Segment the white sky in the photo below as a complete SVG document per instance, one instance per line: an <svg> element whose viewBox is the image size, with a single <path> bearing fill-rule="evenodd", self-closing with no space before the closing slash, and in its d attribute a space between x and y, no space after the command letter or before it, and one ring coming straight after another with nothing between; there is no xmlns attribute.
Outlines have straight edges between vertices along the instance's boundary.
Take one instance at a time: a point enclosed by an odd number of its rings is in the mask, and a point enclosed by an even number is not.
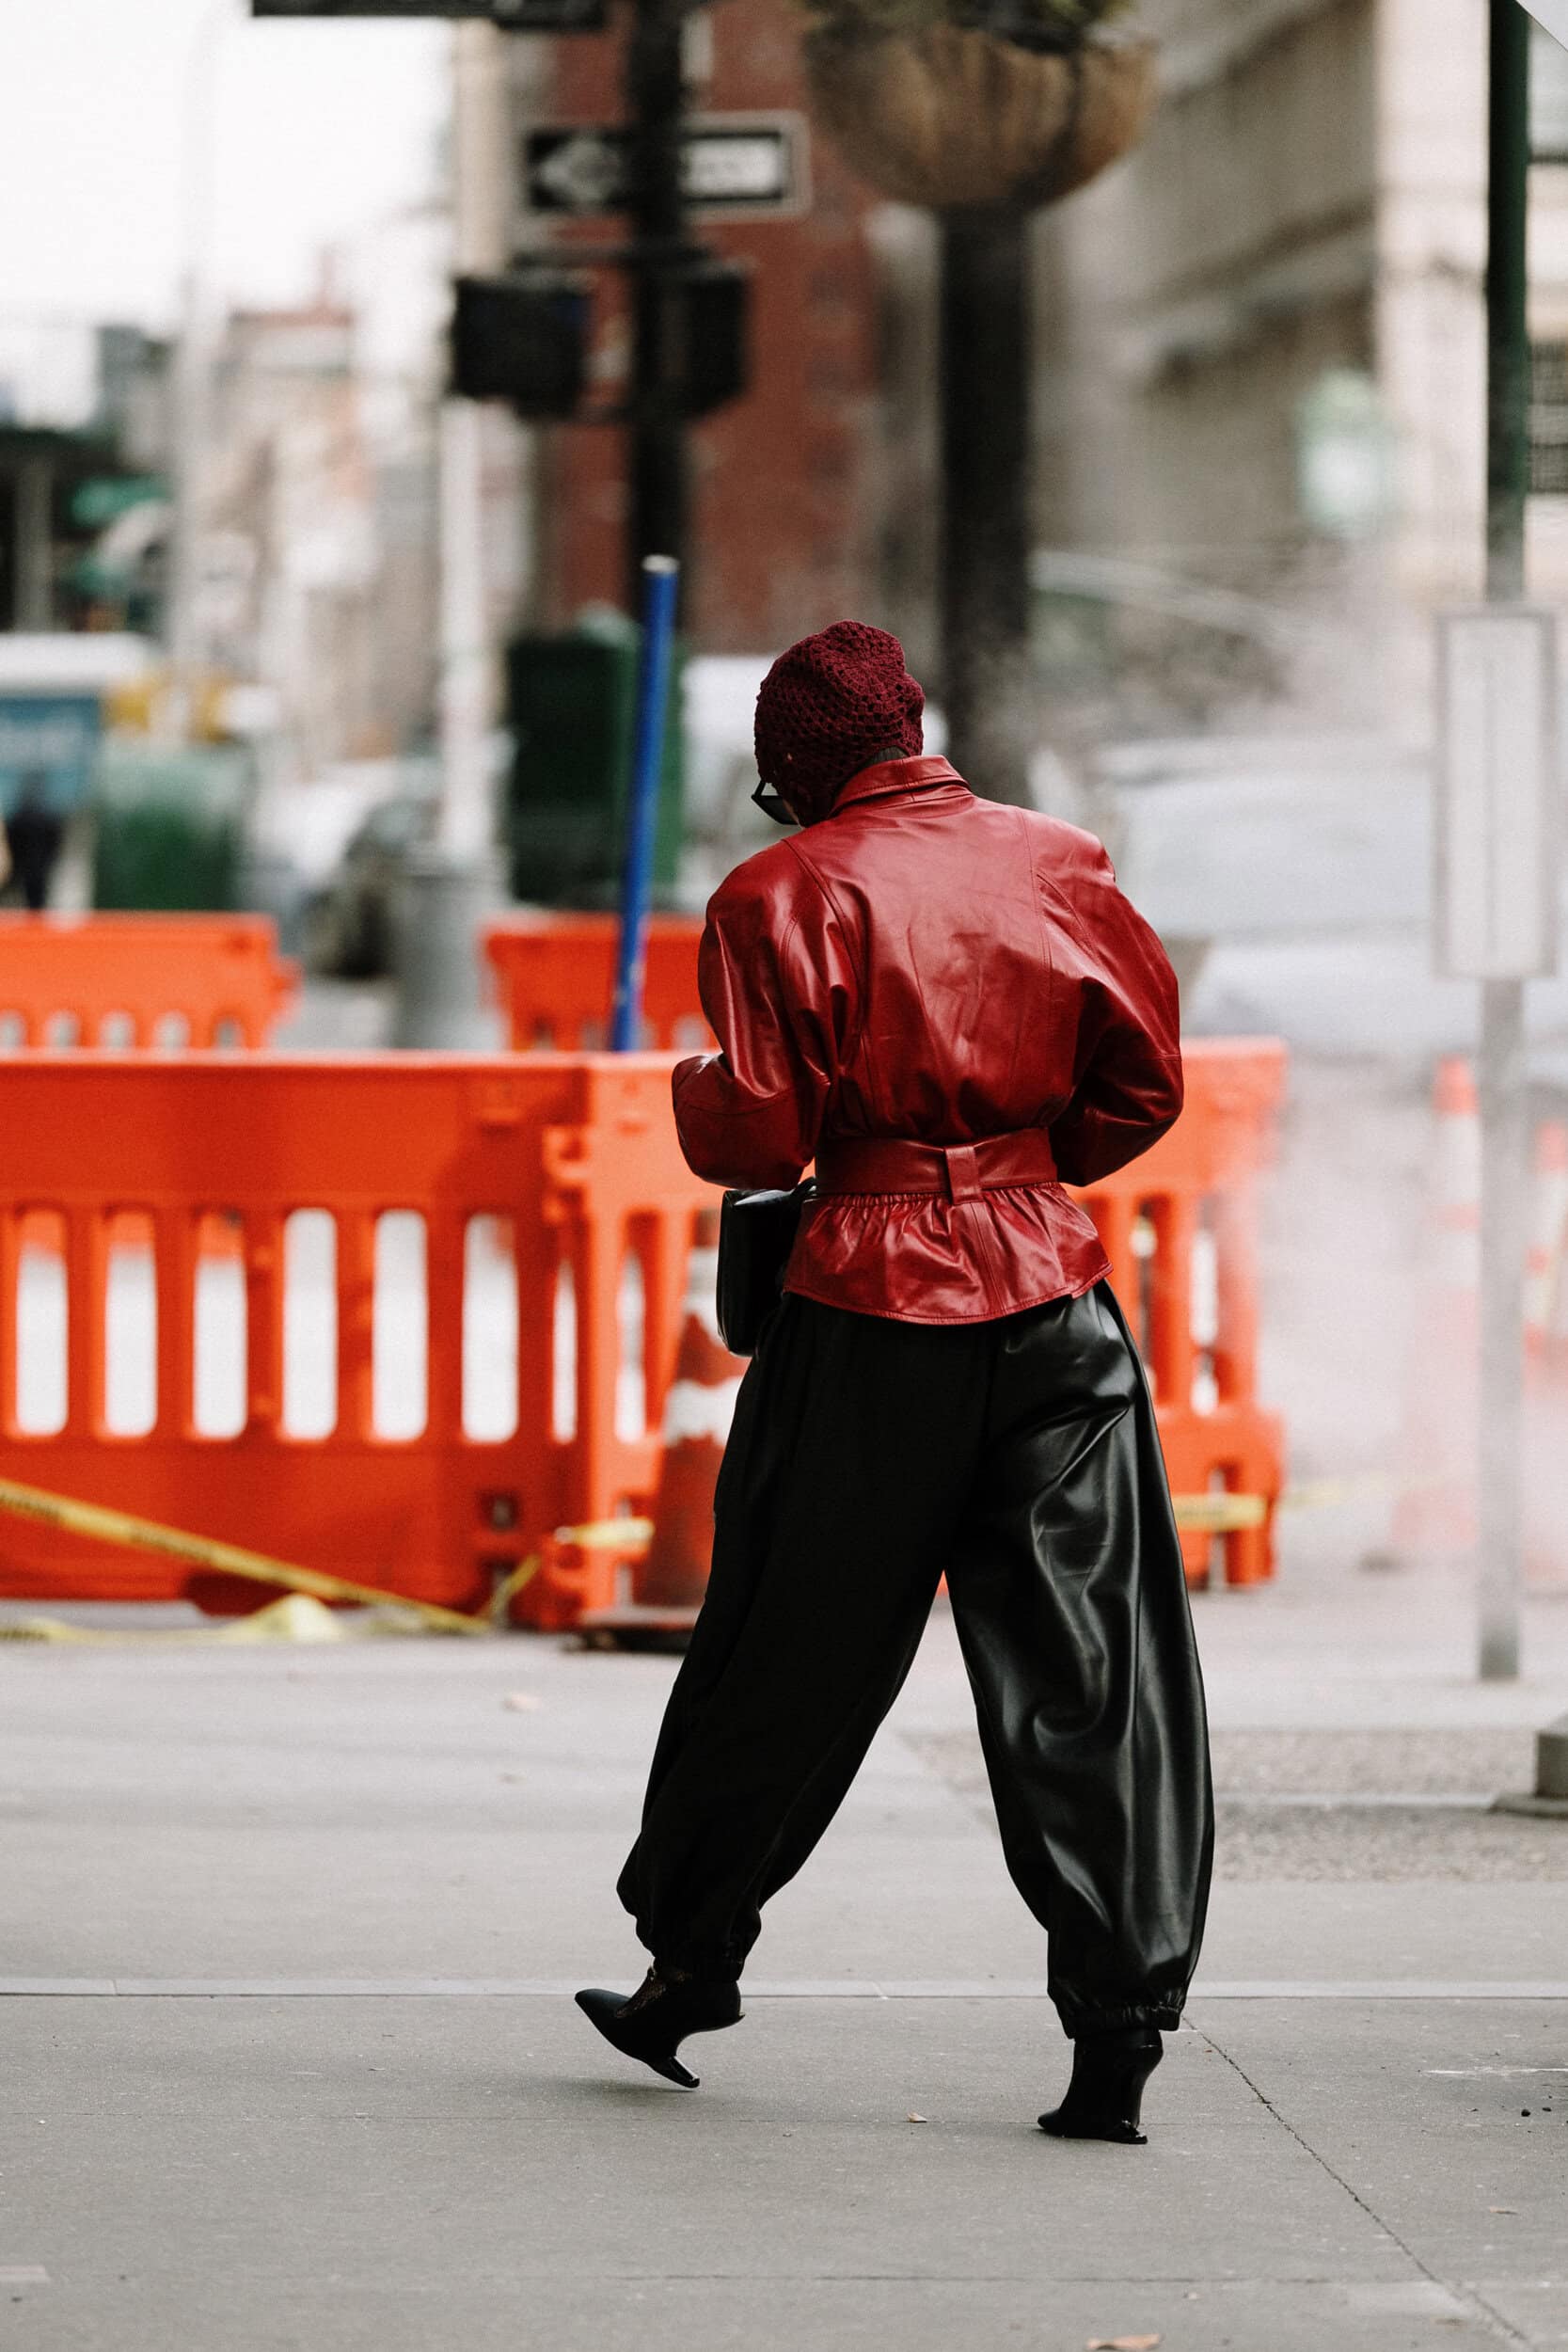
<svg viewBox="0 0 1568 2352"><path fill-rule="evenodd" d="M205 111L215 131L206 267L216 295L249 302L289 301L311 291L322 248L367 228L432 188L446 97L450 26L419 23L252 23L243 0L0 0L0 328L20 317L171 324L186 245L188 126Z"/></svg>

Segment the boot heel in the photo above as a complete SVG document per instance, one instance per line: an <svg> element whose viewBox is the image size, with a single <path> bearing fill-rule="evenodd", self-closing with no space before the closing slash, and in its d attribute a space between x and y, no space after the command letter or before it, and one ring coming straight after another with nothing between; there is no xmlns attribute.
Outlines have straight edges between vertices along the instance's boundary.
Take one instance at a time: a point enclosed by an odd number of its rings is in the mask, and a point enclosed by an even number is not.
<svg viewBox="0 0 1568 2352"><path fill-rule="evenodd" d="M1164 2054L1160 2033L1152 2028L1135 2028L1128 2031L1080 2037L1074 2043L1073 2069L1069 2090L1060 2106L1038 2117L1039 2129L1051 2137L1098 2139L1124 2145L1147 2145L1147 2135L1140 2129L1142 2090Z"/></svg>
<svg viewBox="0 0 1568 2352"><path fill-rule="evenodd" d="M686 1977L662 1977L657 1967L649 1971L641 1986L629 1997L600 1988L585 1989L576 1995L577 2004L600 2034L616 2049L683 2090L696 2090L700 2079L680 2061L677 2049L689 2034L721 2030L740 2021L743 2015L737 1984L705 1981Z"/></svg>

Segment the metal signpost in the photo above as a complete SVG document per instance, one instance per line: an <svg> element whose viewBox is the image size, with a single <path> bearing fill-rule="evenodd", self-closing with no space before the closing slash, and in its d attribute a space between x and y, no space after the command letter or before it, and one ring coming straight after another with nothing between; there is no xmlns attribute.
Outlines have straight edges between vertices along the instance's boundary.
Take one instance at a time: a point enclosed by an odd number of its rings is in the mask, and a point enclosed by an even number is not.
<svg viewBox="0 0 1568 2352"><path fill-rule="evenodd" d="M798 114L695 117L684 129L681 141L682 195L689 208L709 216L786 216L803 212L809 204L804 122ZM530 132L523 142L527 199L535 211L582 215L626 210L632 194L631 133L614 125L551 125Z"/></svg>
<svg viewBox="0 0 1568 2352"><path fill-rule="evenodd" d="M1560 785L1556 621L1524 604L1530 458L1528 242L1531 15L1558 37L1568 36L1568 0L1489 0L1486 610L1447 616L1440 629L1440 765L1436 880L1438 969L1481 983L1479 1099L1481 1118L1481 1349L1477 1532L1481 1677L1510 1680L1519 1675L1523 1547L1522 1486L1523 1302L1528 1156L1524 981L1556 968Z"/></svg>
<svg viewBox="0 0 1568 2352"><path fill-rule="evenodd" d="M647 930L657 807L666 736L666 718L673 649L679 567L673 558L653 554L643 564L642 634L639 674L636 729L630 782L618 952L610 1042L612 1052L634 1052L641 1044Z"/></svg>
<svg viewBox="0 0 1568 2352"><path fill-rule="evenodd" d="M1523 1273L1527 1241L1527 1089L1522 983L1555 970L1560 786L1556 619L1551 612L1501 603L1473 612L1449 613L1440 623L1436 930L1439 971L1481 982L1482 1001L1479 1086L1481 1129L1481 1340L1477 1537L1481 1677L1512 1680L1519 1672L1523 1555L1521 1440L1523 1396Z"/></svg>

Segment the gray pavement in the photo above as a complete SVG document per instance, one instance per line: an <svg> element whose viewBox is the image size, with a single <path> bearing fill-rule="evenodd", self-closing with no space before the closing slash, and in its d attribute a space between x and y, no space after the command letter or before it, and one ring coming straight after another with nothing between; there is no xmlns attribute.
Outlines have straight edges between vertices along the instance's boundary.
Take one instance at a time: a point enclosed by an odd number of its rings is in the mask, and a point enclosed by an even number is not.
<svg viewBox="0 0 1568 2352"><path fill-rule="evenodd" d="M1077 2350L1094 2338L1157 2335L1171 2352L1393 2352L1426 2344L1568 2345L1568 1828L1483 1813L1495 1783L1528 1781L1532 1727L1568 1706L1568 1601L1531 1605L1524 1685L1478 1687L1464 1591L1428 1577L1341 1575L1198 1598L1222 1804L1220 1871L1199 1990L1146 2102L1151 2144L1135 2152L1047 2143L1032 2119L1065 2078L1066 2051L1042 1992L1040 1939L1008 1886L985 1804L951 1620L939 1611L911 1684L813 1867L772 1906L741 2029L700 2047L705 2089L687 2098L626 2067L594 2040L565 1996L578 1981L633 1982L641 1961L611 1892L672 1661L582 1653L554 1640L358 1642L323 1649L0 1645L0 2339L27 2352L706 2352L825 2346Z"/></svg>

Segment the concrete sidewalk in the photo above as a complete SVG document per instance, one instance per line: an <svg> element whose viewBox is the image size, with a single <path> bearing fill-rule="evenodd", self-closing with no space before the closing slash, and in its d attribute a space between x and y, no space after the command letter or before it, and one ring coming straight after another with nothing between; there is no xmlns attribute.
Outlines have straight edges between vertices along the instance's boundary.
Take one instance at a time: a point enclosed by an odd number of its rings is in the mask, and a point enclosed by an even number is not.
<svg viewBox="0 0 1568 2352"><path fill-rule="evenodd" d="M1034 2114L1064 2083L1067 2053L1042 1993L1040 1939L1008 1886L987 1810L950 1619L939 1612L911 1685L813 1867L772 1906L741 2029L696 2048L705 2089L687 2098L620 2064L569 2005L577 1982L634 1982L641 1961L612 1896L672 1662L580 1653L555 1642L357 1644L320 1650L0 1647L0 2049L8 2093L0 2121L0 2315L23 2352L705 2352L825 2346L1078 2352L1092 2337L1159 2336L1169 2352L1394 2352L1418 2344L1568 2344L1568 1829L1481 1811L1498 1781L1528 1782L1532 1727L1568 1707L1568 1602L1535 1604L1523 1687L1476 1687L1462 1595L1427 1579L1349 1578L1198 1600L1222 1796L1221 1869L1199 1991L1148 2092L1147 2150L1057 2146L1034 2131Z"/></svg>

